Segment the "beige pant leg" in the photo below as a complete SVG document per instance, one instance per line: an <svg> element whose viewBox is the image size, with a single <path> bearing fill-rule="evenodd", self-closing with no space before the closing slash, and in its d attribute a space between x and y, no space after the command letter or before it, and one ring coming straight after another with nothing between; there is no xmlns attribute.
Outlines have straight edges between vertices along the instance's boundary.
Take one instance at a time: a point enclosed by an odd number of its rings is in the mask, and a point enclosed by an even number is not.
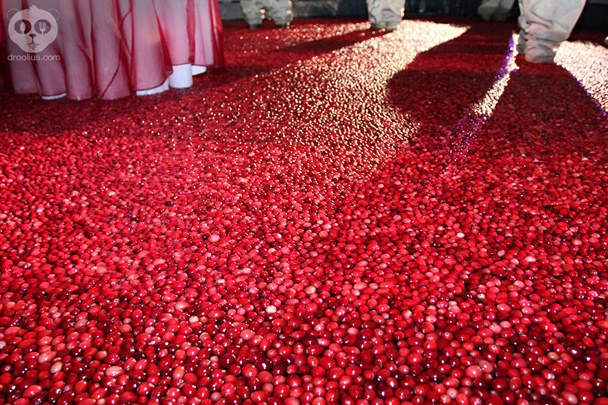
<svg viewBox="0 0 608 405"><path fill-rule="evenodd" d="M511 12L512 9L515 3L515 0L501 0L501 1L494 14L494 18L501 21L505 20L510 16Z"/></svg>
<svg viewBox="0 0 608 405"><path fill-rule="evenodd" d="M493 15L501 0L483 0L479 6L477 11L481 18L486 21L490 21Z"/></svg>
<svg viewBox="0 0 608 405"><path fill-rule="evenodd" d="M292 21L293 17L292 10L292 5L291 0L264 0L263 3L265 3L269 14L273 21L278 25L283 25L287 24Z"/></svg>
<svg viewBox="0 0 608 405"><path fill-rule="evenodd" d="M520 12L518 19L518 24L520 29L518 42L516 46L517 51L520 55L524 55L527 43L526 32L527 25L526 18L524 13L524 9L523 0L518 0L518 4Z"/></svg>
<svg viewBox="0 0 608 405"><path fill-rule="evenodd" d="M520 0L520 6L523 12L520 18L520 26L525 35L525 52L527 60L538 62L552 62L559 45L569 37L585 5L585 0L556 0L552 1L542 0Z"/></svg>
<svg viewBox="0 0 608 405"><path fill-rule="evenodd" d="M257 25L261 24L263 17L262 7L260 5L260 0L240 0L240 3L243 15L246 21L251 25Z"/></svg>
<svg viewBox="0 0 608 405"><path fill-rule="evenodd" d="M494 20L501 21L506 19L509 15L514 3L514 0L483 0L478 9L478 14L486 21Z"/></svg>
<svg viewBox="0 0 608 405"><path fill-rule="evenodd" d="M402 21L405 4L405 0L367 0L368 12L368 16L373 28L380 28L384 26L394 29Z"/></svg>

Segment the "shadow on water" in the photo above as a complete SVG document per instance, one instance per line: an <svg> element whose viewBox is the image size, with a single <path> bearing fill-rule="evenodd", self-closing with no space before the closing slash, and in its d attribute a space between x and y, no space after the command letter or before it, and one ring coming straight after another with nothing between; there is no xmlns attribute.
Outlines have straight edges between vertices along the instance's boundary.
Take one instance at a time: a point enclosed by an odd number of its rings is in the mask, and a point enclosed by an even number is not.
<svg viewBox="0 0 608 405"><path fill-rule="evenodd" d="M509 52L509 43L512 33L511 25L492 25L480 24L459 37L421 54L404 70L396 74L389 83L388 91L391 101L421 126L415 138L377 177L370 179L370 185L385 177L402 179L421 195L454 205L457 212L475 210L493 215L506 210L508 201L514 207L536 206L549 217L567 221L569 212L556 210L560 203L556 183L576 196L582 210L576 209L578 214L593 207L606 205L605 176L598 175L597 181L588 180L608 164L608 153L605 148L608 124L601 109L567 70L557 65L527 63L521 55L515 58L517 69L512 72L491 113L483 117L476 116L471 108L485 98L492 88ZM461 159L450 160L450 155L456 151ZM578 189L571 189L573 184L585 184Z"/></svg>
<svg viewBox="0 0 608 405"><path fill-rule="evenodd" d="M314 19L301 22L296 19L289 30L274 29L271 22L265 21L261 29L253 30L248 29L244 23L230 23L226 25L225 35L226 41L226 55L228 62L228 68L222 72L222 80L215 81L209 85L222 85L279 69L293 63L325 55L343 48L348 47L375 37L386 35L385 31L372 30L368 28L367 20ZM315 39L314 38L322 33L323 37ZM332 29L337 32L332 35Z"/></svg>
<svg viewBox="0 0 608 405"><path fill-rule="evenodd" d="M405 69L395 74L388 84L388 95L393 104L420 125L417 139L442 150L454 149L454 141L463 141L453 133L466 127L467 122L475 121L472 107L484 99L497 80L510 51L510 41L515 28L514 23L479 23L457 38L435 47L420 55ZM484 140L474 152L499 153L488 149L485 136L489 133L518 137L518 142L526 142L526 138L535 137L534 144L550 141L544 148L553 148L551 142L563 143L565 149L573 147L573 140L554 129L585 123L591 117L597 117L601 126L603 112L568 71L557 65L527 63L520 55L516 59L517 69L511 73L509 80L490 117L479 120L477 127L468 129L472 132L470 142L483 133ZM578 100L575 108L563 100L563 93L563 89ZM586 134L598 136L598 131L590 130ZM579 113L579 108L586 112Z"/></svg>
<svg viewBox="0 0 608 405"><path fill-rule="evenodd" d="M497 260L499 249L520 253L522 246L533 246L540 251L551 252L554 237L562 237L552 226L531 232L528 225L506 229L483 228L501 218L543 218L544 223L590 223L607 210L606 172L608 153L605 147L608 125L602 111L568 71L558 65L526 63L521 56L516 58L518 69L513 71L491 114L483 118L473 130L464 159L451 171L448 154L455 146L450 135L472 116L471 107L482 100L492 88L509 52L512 26L479 24L457 38L421 54L405 69L397 73L389 82L388 93L393 104L420 126L415 138L398 152L394 160L368 180L361 190L371 212L376 212L387 206L393 207L391 213L409 217L413 223L401 238L412 255L418 252L416 245L428 244L426 255L443 259L458 256L458 244L451 244L437 228L441 226L447 229L455 224L485 238L487 252ZM475 262L476 258L466 257L466 263ZM478 264L487 265L483 258Z"/></svg>
<svg viewBox="0 0 608 405"><path fill-rule="evenodd" d="M498 72L504 65L514 27L510 24L476 24L459 37L435 47L419 55L403 70L394 75L388 83L388 92L390 100L403 112L410 115L414 121L421 124L421 133L428 132L424 129L453 124L467 114L471 106L482 99L494 83Z"/></svg>
<svg viewBox="0 0 608 405"><path fill-rule="evenodd" d="M325 54L377 37L388 34L386 31L366 29L359 29L345 34L303 43L281 49L279 52L291 53L298 60L304 60L313 57Z"/></svg>

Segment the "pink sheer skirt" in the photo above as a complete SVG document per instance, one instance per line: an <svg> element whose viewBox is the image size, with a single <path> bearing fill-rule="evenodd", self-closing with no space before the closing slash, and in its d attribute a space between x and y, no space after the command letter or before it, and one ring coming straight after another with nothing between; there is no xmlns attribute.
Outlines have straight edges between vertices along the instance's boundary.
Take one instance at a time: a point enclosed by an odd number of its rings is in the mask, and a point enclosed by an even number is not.
<svg viewBox="0 0 608 405"><path fill-rule="evenodd" d="M192 85L192 76L209 68L224 67L222 36L223 32L217 0L1 0L3 22L2 39L12 86L16 94L37 93L48 99L65 96L77 100L91 98L114 99L126 96L134 92L141 95L159 92L172 87L184 88Z"/></svg>

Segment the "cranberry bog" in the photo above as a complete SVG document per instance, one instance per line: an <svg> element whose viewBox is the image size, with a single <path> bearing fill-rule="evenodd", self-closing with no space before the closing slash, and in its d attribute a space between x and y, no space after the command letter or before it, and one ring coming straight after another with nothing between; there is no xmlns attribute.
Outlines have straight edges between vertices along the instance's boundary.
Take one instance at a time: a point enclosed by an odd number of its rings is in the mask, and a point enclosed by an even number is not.
<svg viewBox="0 0 608 405"><path fill-rule="evenodd" d="M36 96L0 95L0 404L358 404L607 404L608 362L608 220L608 52L599 33L578 32L560 48L555 65L528 64L513 52L516 24L441 17L405 20L395 32L372 31L364 20L296 20L289 30L249 29L241 22L224 24L227 69L198 76L192 89L110 101L41 100Z"/></svg>

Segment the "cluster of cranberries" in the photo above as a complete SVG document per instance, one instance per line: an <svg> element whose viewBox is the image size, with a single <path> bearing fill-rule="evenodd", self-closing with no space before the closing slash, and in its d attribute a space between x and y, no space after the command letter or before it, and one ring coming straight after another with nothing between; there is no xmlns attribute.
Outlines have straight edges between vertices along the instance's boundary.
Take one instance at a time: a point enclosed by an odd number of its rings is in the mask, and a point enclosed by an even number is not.
<svg viewBox="0 0 608 405"><path fill-rule="evenodd" d="M559 66L531 66L520 60L491 116L469 121L471 106L485 98L507 56L513 26L472 21L405 21L397 32L369 32L367 21L300 20L289 30L247 30L242 22L225 26L228 69L201 77L193 89L113 102L40 101L33 97L5 95L0 133L0 404L354 404L608 404L608 120L575 79Z"/></svg>

